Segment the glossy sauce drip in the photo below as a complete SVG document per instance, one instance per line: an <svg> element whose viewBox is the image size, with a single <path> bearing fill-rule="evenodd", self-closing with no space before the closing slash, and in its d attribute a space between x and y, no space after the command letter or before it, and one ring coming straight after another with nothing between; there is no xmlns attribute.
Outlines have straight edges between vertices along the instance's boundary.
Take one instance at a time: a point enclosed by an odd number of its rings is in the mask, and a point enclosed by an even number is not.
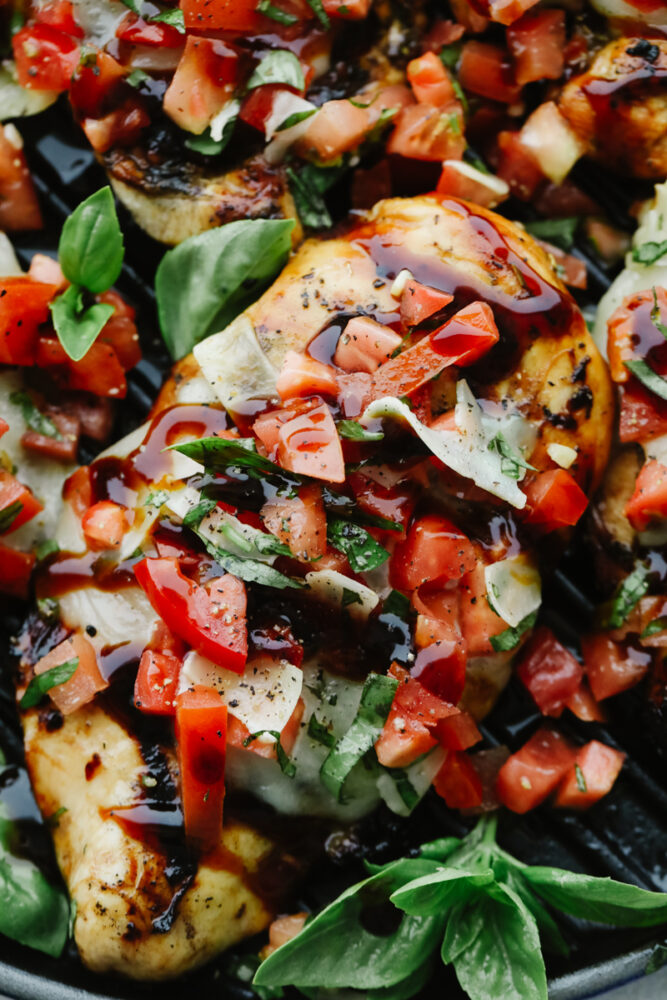
<svg viewBox="0 0 667 1000"><path fill-rule="evenodd" d="M87 552L81 556L62 553L45 568L36 582L37 597L58 597L75 590L92 586L102 590L112 592L135 586L136 582L133 571L133 559L116 564L102 558L98 552Z"/></svg>
<svg viewBox="0 0 667 1000"><path fill-rule="evenodd" d="M185 439L201 438L214 435L229 428L229 420L225 411L214 406L184 404L171 407L158 414L153 421L143 445L125 460L131 462L136 474L147 483L155 483L170 471L172 458L169 454L165 454L164 450L181 438Z"/></svg>
<svg viewBox="0 0 667 1000"><path fill-rule="evenodd" d="M598 134L608 136L618 130L617 109L622 103L629 104L647 90L657 90L667 76L667 70L660 66L654 66L650 61L646 60L632 72L610 80L597 78L593 78L585 82L582 89L595 113L596 119L595 127Z"/></svg>
<svg viewBox="0 0 667 1000"><path fill-rule="evenodd" d="M654 303L651 296L649 300L639 301L635 298L627 307L632 314L632 341L633 353L640 358L653 357L657 360L667 364L667 346L664 335L656 325L652 317L654 309ZM661 309L658 321L664 324L667 318Z"/></svg>
<svg viewBox="0 0 667 1000"><path fill-rule="evenodd" d="M103 678L111 683L117 672L129 667L138 665L144 647L128 641L112 647L105 647L98 656L98 664Z"/></svg>
<svg viewBox="0 0 667 1000"><path fill-rule="evenodd" d="M132 468L125 460L112 456L95 460L90 467L90 476L94 503L107 499L126 507L131 507L136 503L137 494L130 484L133 478L132 473Z"/></svg>
<svg viewBox="0 0 667 1000"><path fill-rule="evenodd" d="M360 314L355 312L342 312L333 317L310 341L305 352L314 359L328 365L334 366L334 357L340 336L344 331L349 321ZM372 319L399 332L401 328L400 316L399 312L373 312Z"/></svg>

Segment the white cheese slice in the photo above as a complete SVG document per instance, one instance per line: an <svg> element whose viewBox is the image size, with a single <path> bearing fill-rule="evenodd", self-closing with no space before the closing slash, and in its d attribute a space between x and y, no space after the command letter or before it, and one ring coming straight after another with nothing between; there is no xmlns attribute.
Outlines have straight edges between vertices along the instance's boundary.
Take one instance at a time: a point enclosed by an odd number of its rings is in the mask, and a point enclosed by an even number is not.
<svg viewBox="0 0 667 1000"><path fill-rule="evenodd" d="M541 581L539 572L530 558L524 554L520 554L485 566L485 580L489 602L500 617L511 627L515 627L525 618L538 609L541 603Z"/></svg>
<svg viewBox="0 0 667 1000"><path fill-rule="evenodd" d="M149 490L143 490L133 507L134 520L129 530L124 534L118 554L119 561L129 559L135 551L143 548L149 533L160 515L161 509L161 504L146 506L145 502L150 492Z"/></svg>
<svg viewBox="0 0 667 1000"><path fill-rule="evenodd" d="M417 796L417 801L421 800L428 790L446 758L446 751L440 747L435 747L432 751L402 770L404 775L410 783ZM377 780L377 786L382 798L391 811L398 815L409 816L413 808L408 807L400 794L396 781L386 770L380 769Z"/></svg>
<svg viewBox="0 0 667 1000"><path fill-rule="evenodd" d="M12 245L5 233L0 231L0 276L5 277L14 277L23 275L23 270L20 265L17 258ZM2 98L0 93L0 107L2 102Z"/></svg>
<svg viewBox="0 0 667 1000"><path fill-rule="evenodd" d="M225 408L230 409L248 399L275 397L277 373L267 358L258 341L252 323L242 314L222 331L207 338L194 348L193 353L204 376Z"/></svg>
<svg viewBox="0 0 667 1000"><path fill-rule="evenodd" d="M151 425L151 421L147 421L102 451L96 458L115 457L121 459L125 459L142 445Z"/></svg>
<svg viewBox="0 0 667 1000"><path fill-rule="evenodd" d="M366 619L377 605L379 601L378 595L368 587L334 570L321 570L307 573L305 579L308 586L316 596L329 603L337 605L344 605L352 617L359 619ZM350 601L350 597L357 598Z"/></svg>
<svg viewBox="0 0 667 1000"><path fill-rule="evenodd" d="M236 99L231 99L225 105L215 116L211 121L209 126L211 139L216 142L222 141L224 131L227 125L237 117L241 106L240 101Z"/></svg>
<svg viewBox="0 0 667 1000"><path fill-rule="evenodd" d="M36 114L44 110L56 101L59 95L58 91L46 91L28 90L20 86L17 80L15 63L11 60L5 60L0 67L0 121Z"/></svg>
<svg viewBox="0 0 667 1000"><path fill-rule="evenodd" d="M142 648L149 644L158 617L145 594L139 587L130 587L117 591L104 591L94 587L80 587L59 597L60 612L63 623L71 629L85 629L90 625L97 631L93 641L97 648L129 642Z"/></svg>

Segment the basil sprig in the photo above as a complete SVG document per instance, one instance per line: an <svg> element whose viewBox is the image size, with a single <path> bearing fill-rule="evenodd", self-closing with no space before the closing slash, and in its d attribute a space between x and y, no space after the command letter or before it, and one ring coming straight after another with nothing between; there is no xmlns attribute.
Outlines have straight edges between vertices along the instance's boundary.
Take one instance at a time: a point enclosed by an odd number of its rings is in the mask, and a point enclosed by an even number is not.
<svg viewBox="0 0 667 1000"><path fill-rule="evenodd" d="M67 682L74 675L79 663L79 658L75 657L44 672L32 678L19 704L21 709L25 710L36 706L51 689Z"/></svg>
<svg viewBox="0 0 667 1000"><path fill-rule="evenodd" d="M428 970L439 946L442 962L453 965L459 982L472 1000L547 1000L547 981L540 940L565 955L569 949L545 905L576 917L610 925L644 927L667 922L667 894L652 892L616 881L552 868L526 866L496 845L496 818L484 816L466 838L446 838L422 846L419 857L405 858L379 867L368 865L371 876L348 889L305 925L301 932L270 955L259 967L254 982L260 987L353 988L364 990L368 996L411 997L422 987L424 968ZM372 915L394 916L395 929L391 934L373 933Z"/></svg>
<svg viewBox="0 0 667 1000"><path fill-rule="evenodd" d="M175 361L188 354L194 346L207 336L223 329L248 305L255 300L285 263L291 246L291 237L294 221L290 219L252 219L236 221L189 238L164 255L157 270L155 284L160 325L166 345Z"/></svg>
<svg viewBox="0 0 667 1000"><path fill-rule="evenodd" d="M383 564L389 557L389 552L375 540L365 528L352 522L338 518L329 518L327 525L327 541L335 548L347 557L351 567L355 573L367 572Z"/></svg>
<svg viewBox="0 0 667 1000"><path fill-rule="evenodd" d="M648 572L645 564L639 563L627 577L621 582L615 594L611 610L605 625L610 629L620 628L624 623L641 598L646 594L649 588L649 583L647 578Z"/></svg>
<svg viewBox="0 0 667 1000"><path fill-rule="evenodd" d="M108 304L90 302L90 296L106 291L114 284L120 273L124 255L123 237L118 220L111 190L108 186L101 189L80 204L64 223L59 243L59 260L63 273L70 283L69 287L50 304L54 326L59 339L68 356L76 362L84 357L113 313L113 307Z"/></svg>

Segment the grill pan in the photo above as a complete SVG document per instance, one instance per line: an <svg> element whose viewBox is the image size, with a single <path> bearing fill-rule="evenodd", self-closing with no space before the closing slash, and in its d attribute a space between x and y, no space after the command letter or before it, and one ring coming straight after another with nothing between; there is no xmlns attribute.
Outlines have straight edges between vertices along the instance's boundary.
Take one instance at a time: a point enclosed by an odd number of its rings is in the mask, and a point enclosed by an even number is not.
<svg viewBox="0 0 667 1000"><path fill-rule="evenodd" d="M595 738L627 752L628 759L611 794L588 812L578 815L541 808L522 818L505 811L500 822L499 843L528 864L547 864L614 878L654 890L667 890L667 794L663 783L664 765L641 719L645 701L641 687L610 703L609 725L581 724L571 715L560 721L563 732L581 740ZM45 217L45 229L35 234L21 234L13 241L22 264L27 266L33 252L55 253L63 219L82 200L107 181L64 106L57 104L46 113L18 122ZM573 950L569 959L546 957L551 1000L573 1000L621 983L658 966L667 955L667 931L658 929L614 931L563 916L558 920ZM471 823L450 812L437 797L428 795L408 820L399 820L386 810L359 824L346 839L346 850L330 851L317 869L317 880L294 904L317 908L363 874L361 859L389 860L436 836L465 834ZM125 263L117 287L137 309L144 359L130 375L128 399L117 411L113 437L122 436L142 421L168 371L169 360L157 330L153 277L163 249L144 234L121 207L119 212L126 241ZM157 988L92 974L82 967L73 948L57 961L4 938L0 940L0 993L14 1000L132 1000L150 996ZM545 619L567 645L576 646L577 636L589 625L594 605L587 556L576 540L547 586ZM483 732L488 747L503 743L515 751L538 725L540 717L526 692L513 681L504 693ZM162 1000L179 1000L196 992L237 1000L255 996L230 973L227 955L198 972L159 988ZM586 164L577 171L576 181L600 202L616 223L632 228L627 191L621 182ZM5 670L0 681L0 722L3 743L10 763L20 764L22 751L9 670ZM437 965L432 984L419 994L425 1000L445 995L454 1000L463 997L452 971ZM582 245L574 251L586 260L589 277L588 301L596 301L608 285L611 277ZM9 607L0 629L6 659L9 636L20 620L21 609ZM634 197L651 192L633 188ZM526 217L525 205L513 217ZM81 456L86 462L95 456L92 451Z"/></svg>

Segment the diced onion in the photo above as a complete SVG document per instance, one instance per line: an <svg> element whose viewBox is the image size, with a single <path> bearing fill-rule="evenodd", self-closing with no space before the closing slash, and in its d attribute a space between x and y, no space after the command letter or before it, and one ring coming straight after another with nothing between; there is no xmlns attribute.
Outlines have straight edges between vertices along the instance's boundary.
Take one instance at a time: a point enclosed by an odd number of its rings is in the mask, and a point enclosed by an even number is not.
<svg viewBox="0 0 667 1000"><path fill-rule="evenodd" d="M565 469L569 469L577 458L577 452L574 448L555 442L551 442L546 449L547 453L552 460L561 467Z"/></svg>

